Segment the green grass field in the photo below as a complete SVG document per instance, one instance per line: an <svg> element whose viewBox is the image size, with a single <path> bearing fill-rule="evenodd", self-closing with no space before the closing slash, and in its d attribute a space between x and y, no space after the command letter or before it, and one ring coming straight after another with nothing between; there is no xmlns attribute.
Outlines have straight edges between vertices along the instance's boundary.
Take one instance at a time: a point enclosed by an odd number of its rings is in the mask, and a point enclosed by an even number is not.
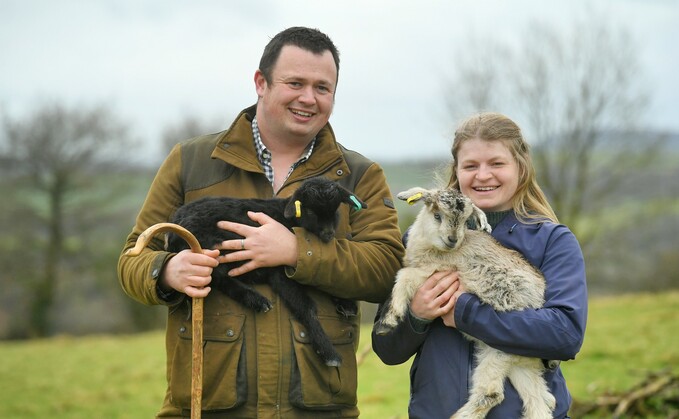
<svg viewBox="0 0 679 419"><path fill-rule="evenodd" d="M165 390L164 365L165 361L163 336L161 332L126 336L91 336L79 338L62 337L24 342L0 342L0 418L151 418L159 407ZM648 372L668 368L679 371L679 291L665 294L637 295L592 300L585 344L577 360L561 364L574 397L579 400L589 400L608 390L625 390L642 380ZM359 371L359 404L364 419L407 418L408 380L409 363L395 367L384 366L374 354L369 353ZM362 331L362 348L369 343L369 326Z"/></svg>

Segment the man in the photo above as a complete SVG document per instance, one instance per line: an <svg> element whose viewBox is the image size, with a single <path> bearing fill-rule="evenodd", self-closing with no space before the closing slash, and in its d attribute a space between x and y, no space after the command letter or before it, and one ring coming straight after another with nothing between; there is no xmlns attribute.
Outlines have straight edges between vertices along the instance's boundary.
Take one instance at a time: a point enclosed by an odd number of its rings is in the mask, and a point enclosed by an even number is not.
<svg viewBox="0 0 679 419"><path fill-rule="evenodd" d="M288 197L305 179L322 175L340 182L368 205L358 212L342 205L336 238L328 243L298 227L292 232L262 213L252 213L250 217L261 225L257 228L223 221L218 226L242 235L245 239L227 241L198 255L187 250L174 255L164 251L161 239L157 239L136 259L121 255L118 266L119 280L126 293L142 303L168 305L167 345L167 394L158 417L185 417L190 410L191 334L189 297L204 297L204 368L202 409L204 418L349 418L358 417L356 391L357 369L354 356L358 345L360 317L339 314L332 297L379 302L387 298L404 252L391 197L382 169L375 163L337 143L328 121L333 108L339 69L339 53L330 39L318 30L294 26L279 33L267 44L254 78L258 99L256 105L242 111L226 132L194 138L175 147L160 168L123 251L133 246L140 233L155 223L166 222L180 205L204 196L228 196L250 198ZM264 314L251 311L210 287L212 269L222 262L248 261L230 272L233 277L260 267L283 266L289 279L304 284L318 307L319 319L343 360L341 367L327 367L312 350L304 330L267 285L255 285L256 289L274 303L272 309ZM219 256L219 249L235 250L226 256Z"/></svg>

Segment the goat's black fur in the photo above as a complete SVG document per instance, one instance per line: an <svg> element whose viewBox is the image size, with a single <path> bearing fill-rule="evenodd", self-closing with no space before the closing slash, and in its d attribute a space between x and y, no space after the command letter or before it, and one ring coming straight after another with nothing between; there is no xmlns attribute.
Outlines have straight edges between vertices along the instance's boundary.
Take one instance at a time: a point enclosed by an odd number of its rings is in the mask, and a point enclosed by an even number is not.
<svg viewBox="0 0 679 419"><path fill-rule="evenodd" d="M330 180L318 177L307 180L289 198L253 199L243 199L227 197L207 197L186 204L177 210L171 221L187 229L195 235L203 249L211 249L223 241L243 238L236 234L216 227L219 221L228 221L255 226L259 226L247 216L247 211L262 212L289 228L301 227L316 235L324 242L329 242L334 237L338 222L338 208L341 203L347 203L359 209L368 207L365 203L356 199L351 192ZM341 358L318 322L316 305L299 283L286 277L283 267L260 268L232 279L227 272L245 262L221 263L212 271L213 285L238 303L260 312L271 310L272 303L247 284L256 283L268 283L281 298L293 315L309 332L312 345L323 361L330 366L340 366ZM189 248L186 241L172 232L167 235L166 250L176 252ZM354 301L335 298L337 310L345 316L357 314L357 307ZM295 201L299 201L300 217L296 215Z"/></svg>

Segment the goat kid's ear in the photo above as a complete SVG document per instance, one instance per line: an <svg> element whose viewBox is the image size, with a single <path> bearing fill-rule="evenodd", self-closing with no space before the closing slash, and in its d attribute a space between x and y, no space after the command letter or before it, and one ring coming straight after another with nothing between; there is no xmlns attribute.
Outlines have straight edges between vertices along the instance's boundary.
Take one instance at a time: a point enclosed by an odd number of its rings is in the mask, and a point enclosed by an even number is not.
<svg viewBox="0 0 679 419"><path fill-rule="evenodd" d="M397 198L401 200L405 201L409 204L412 205L421 200L422 199L427 199L430 195L429 191L423 188L419 187L415 187L402 192L397 194Z"/></svg>
<svg viewBox="0 0 679 419"><path fill-rule="evenodd" d="M355 211L359 211L362 209L367 209L368 205L363 201L359 199L354 195L350 193L349 193L346 199L345 198L345 202L353 207Z"/></svg>
<svg viewBox="0 0 679 419"><path fill-rule="evenodd" d="M357 211L368 208L368 205L363 201L357 198L352 192L341 185L337 182L337 186L343 194L343 201L353 207L354 210Z"/></svg>
<svg viewBox="0 0 679 419"><path fill-rule="evenodd" d="M293 198L291 198L286 205L284 211L284 216L286 219L297 218L301 218L301 205L300 201Z"/></svg>

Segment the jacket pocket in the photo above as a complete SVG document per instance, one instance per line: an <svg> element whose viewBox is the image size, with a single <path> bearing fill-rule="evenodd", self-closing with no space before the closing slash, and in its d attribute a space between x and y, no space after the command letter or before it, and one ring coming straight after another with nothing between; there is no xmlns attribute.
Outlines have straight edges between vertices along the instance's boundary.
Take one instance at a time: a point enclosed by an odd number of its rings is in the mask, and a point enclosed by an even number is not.
<svg viewBox="0 0 679 419"><path fill-rule="evenodd" d="M244 347L242 332L245 319L244 315L214 315L204 317L203 346L203 383L202 410L221 410L234 408L245 403L247 395L247 383ZM191 403L191 389L192 329L191 320L181 322L178 332L179 337L173 359L170 380L170 389L173 404L183 409L190 409Z"/></svg>
<svg viewBox="0 0 679 419"><path fill-rule="evenodd" d="M319 320L334 346L342 358L342 364L338 367L331 367L324 364L315 352L308 337L309 335L302 325L291 319L292 327L294 352L292 358L292 365L290 391L290 401L293 406L305 409L326 410L333 410L357 406L357 371L355 350L358 337L358 326L356 322L330 317L319 316Z"/></svg>

